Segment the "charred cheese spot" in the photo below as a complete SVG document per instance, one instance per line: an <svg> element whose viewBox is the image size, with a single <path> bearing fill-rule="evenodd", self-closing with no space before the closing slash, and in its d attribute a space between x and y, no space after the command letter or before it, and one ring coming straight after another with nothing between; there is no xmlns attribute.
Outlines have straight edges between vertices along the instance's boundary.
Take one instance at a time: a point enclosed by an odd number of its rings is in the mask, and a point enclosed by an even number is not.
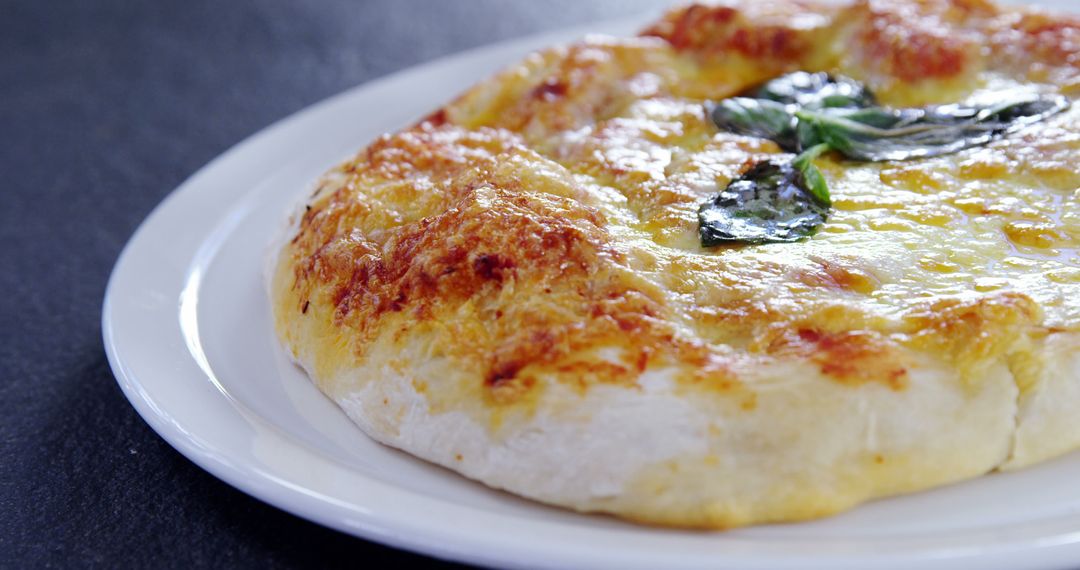
<svg viewBox="0 0 1080 570"><path fill-rule="evenodd" d="M595 39L534 54L519 67L505 71L493 81L470 90L446 107L447 117L457 124L469 127L484 125L499 127L521 133L533 146L542 146L552 130L571 131L591 124L599 118L616 115L639 98L692 89L678 72L688 64L678 60L666 45L658 41L643 38L619 42Z"/></svg>
<svg viewBox="0 0 1080 570"><path fill-rule="evenodd" d="M479 187L467 192L462 200L444 212L397 228L377 251L374 245L349 250L360 254L343 264L351 269L346 279L343 272L332 274L338 318L363 332L373 328L383 313L406 311L415 319L431 318L441 305L458 303L478 295L494 296L507 280L516 280L519 272L528 273L528 278L554 282L569 274L587 271L595 262L604 242L598 214L547 194L508 193L491 187Z"/></svg>
<svg viewBox="0 0 1080 570"><path fill-rule="evenodd" d="M795 1L767 1L747 3L739 7L694 5L671 12L661 21L647 29L644 34L665 38L675 49L708 58L715 58L738 55L770 67L775 71L793 66L815 51L815 43L820 37L818 33L828 21L821 13L827 13L827 4Z"/></svg>
<svg viewBox="0 0 1080 570"><path fill-rule="evenodd" d="M429 127L436 127L441 126L447 122L447 113L445 108L439 108L417 122L413 127L422 129Z"/></svg>
<svg viewBox="0 0 1080 570"><path fill-rule="evenodd" d="M970 299L945 299L937 301L911 313L907 318L912 330L908 341L915 346L943 350L943 354L949 355L968 379L974 380L987 364L1007 355L1033 326L1039 322L1040 309L1028 296L1018 293L1006 292Z"/></svg>
<svg viewBox="0 0 1080 570"><path fill-rule="evenodd" d="M865 294L872 292L880 284L877 278L868 272L860 269L850 262L846 263L842 260L832 260L825 258L814 256L810 258L820 269L800 273L798 279L804 283L813 286L823 286Z"/></svg>
<svg viewBox="0 0 1080 570"><path fill-rule="evenodd" d="M866 2L857 3L851 15L860 20L856 37L861 50L858 54L865 60L858 63L860 68L887 74L903 82L914 82L930 79L952 78L967 71L979 48L978 39L964 28L969 12L960 3L946 2L907 3L903 2Z"/></svg>
<svg viewBox="0 0 1080 570"><path fill-rule="evenodd" d="M1065 19L1036 11L1006 15L999 18L1000 23L990 37L993 59L998 65L1016 74L1025 76L1032 81L1058 83L1066 93L1075 95L1080 87L1080 23L1072 19Z"/></svg>
<svg viewBox="0 0 1080 570"><path fill-rule="evenodd" d="M842 383L855 386L870 382L879 382L894 390L901 390L906 387L907 371L901 363L903 356L899 346L878 333L867 331L847 331L838 333L810 328L793 327L785 330L771 341L767 349L769 355L788 358L795 356L805 358L816 364L823 375Z"/></svg>

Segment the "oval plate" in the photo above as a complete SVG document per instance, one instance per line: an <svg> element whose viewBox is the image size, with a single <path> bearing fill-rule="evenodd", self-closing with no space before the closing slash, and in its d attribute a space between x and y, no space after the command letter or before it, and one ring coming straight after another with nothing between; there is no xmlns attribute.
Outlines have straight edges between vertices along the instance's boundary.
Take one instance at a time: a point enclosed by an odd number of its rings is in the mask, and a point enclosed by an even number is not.
<svg viewBox="0 0 1080 570"><path fill-rule="evenodd" d="M170 195L137 230L117 262L107 290L103 312L103 334L110 363L126 396L151 427L188 458L233 486L289 512L360 537L448 559L501 567L744 568L830 568L909 567L1053 568L1080 565L1080 453L1016 473L996 474L958 485L909 496L874 502L842 515L809 523L767 526L716 533L656 529L554 509L495 491L367 439L281 352L274 338L261 272L268 242L279 233L286 213L316 177L381 134L409 124L453 95L534 49L579 37L588 31L628 36L643 19L537 36L475 50L420 66L338 95L263 130L208 164Z"/></svg>

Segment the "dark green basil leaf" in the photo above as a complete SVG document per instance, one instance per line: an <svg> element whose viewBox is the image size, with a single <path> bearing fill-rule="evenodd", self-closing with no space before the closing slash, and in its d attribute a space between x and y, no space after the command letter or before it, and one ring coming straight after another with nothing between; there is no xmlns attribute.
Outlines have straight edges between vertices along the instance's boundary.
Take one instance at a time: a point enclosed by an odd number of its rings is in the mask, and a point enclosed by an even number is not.
<svg viewBox="0 0 1080 570"><path fill-rule="evenodd" d="M720 101L711 109L711 118L720 129L735 133L769 139L774 141L787 151L794 151L798 143L795 131L795 109L773 101L736 97Z"/></svg>
<svg viewBox="0 0 1080 570"><path fill-rule="evenodd" d="M858 108L876 105L876 100L872 93L860 83L842 76L832 76L824 72L812 73L799 71L785 75L769 81L755 91L753 97L797 106L804 109L841 108L849 107Z"/></svg>
<svg viewBox="0 0 1080 570"><path fill-rule="evenodd" d="M701 206L699 210L699 234L703 247L709 247L729 243L745 243L754 244L798 241L814 234L827 219L829 210L828 190L823 177L812 163L813 158L827 147L821 146L791 162L762 161L758 163L745 173L733 181L721 192Z"/></svg>
<svg viewBox="0 0 1080 570"><path fill-rule="evenodd" d="M1018 97L993 96L979 100L989 100L986 104L981 105L977 119L984 122L995 122L1010 125L1012 130L1037 122L1067 109L1070 105L1069 99L1060 95L1039 96L1032 94Z"/></svg>
<svg viewBox="0 0 1080 570"><path fill-rule="evenodd" d="M976 104L956 104L914 109L889 109L883 108L802 110L795 112L798 119L797 133L801 146L824 143L853 160L868 161L901 160L939 156L984 144L1026 125L1040 121L1067 108L1069 103L1067 98L1060 96L1014 95L1003 94Z"/></svg>

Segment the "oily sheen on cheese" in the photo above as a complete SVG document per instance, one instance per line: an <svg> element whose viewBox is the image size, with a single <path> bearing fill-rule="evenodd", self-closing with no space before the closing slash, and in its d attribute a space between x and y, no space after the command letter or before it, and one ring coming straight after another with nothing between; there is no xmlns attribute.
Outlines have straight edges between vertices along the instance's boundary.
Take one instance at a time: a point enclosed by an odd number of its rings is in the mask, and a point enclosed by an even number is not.
<svg viewBox="0 0 1080 570"><path fill-rule="evenodd" d="M982 0L866 0L848 4L751 0L675 9L635 38L594 37L534 54L467 92L410 128L382 137L322 178L304 201L269 278L275 325L283 344L314 380L369 436L494 487L553 504L655 524L715 528L826 516L872 498L909 492L1042 461L1080 448L1080 107L981 147L934 159L859 164L828 154L817 161L832 191L833 210L821 232L802 243L701 247L697 232L699 205L756 162L782 152L770 141L720 132L706 115L706 103L728 97L792 70L827 71L862 80L889 106L960 102L991 90L1014 89L1074 96L1080 92L1080 20L1000 7Z"/></svg>

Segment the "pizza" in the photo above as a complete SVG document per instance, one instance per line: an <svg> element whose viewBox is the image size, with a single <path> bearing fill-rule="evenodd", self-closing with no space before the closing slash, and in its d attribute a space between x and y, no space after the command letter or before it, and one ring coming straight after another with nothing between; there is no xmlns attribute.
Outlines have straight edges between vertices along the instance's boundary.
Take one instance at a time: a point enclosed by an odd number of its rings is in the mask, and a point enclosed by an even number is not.
<svg viewBox="0 0 1080 570"><path fill-rule="evenodd" d="M593 37L536 53L487 79L408 128L381 137L313 184L294 215L268 277L275 329L283 345L323 392L372 438L473 479L544 503L659 525L716 529L823 517L875 498L912 492L1040 462L1080 448L1080 110L1071 100L1080 90L1080 19L975 0L861 0L846 4L800 0L746 1L676 8L632 38Z"/></svg>

